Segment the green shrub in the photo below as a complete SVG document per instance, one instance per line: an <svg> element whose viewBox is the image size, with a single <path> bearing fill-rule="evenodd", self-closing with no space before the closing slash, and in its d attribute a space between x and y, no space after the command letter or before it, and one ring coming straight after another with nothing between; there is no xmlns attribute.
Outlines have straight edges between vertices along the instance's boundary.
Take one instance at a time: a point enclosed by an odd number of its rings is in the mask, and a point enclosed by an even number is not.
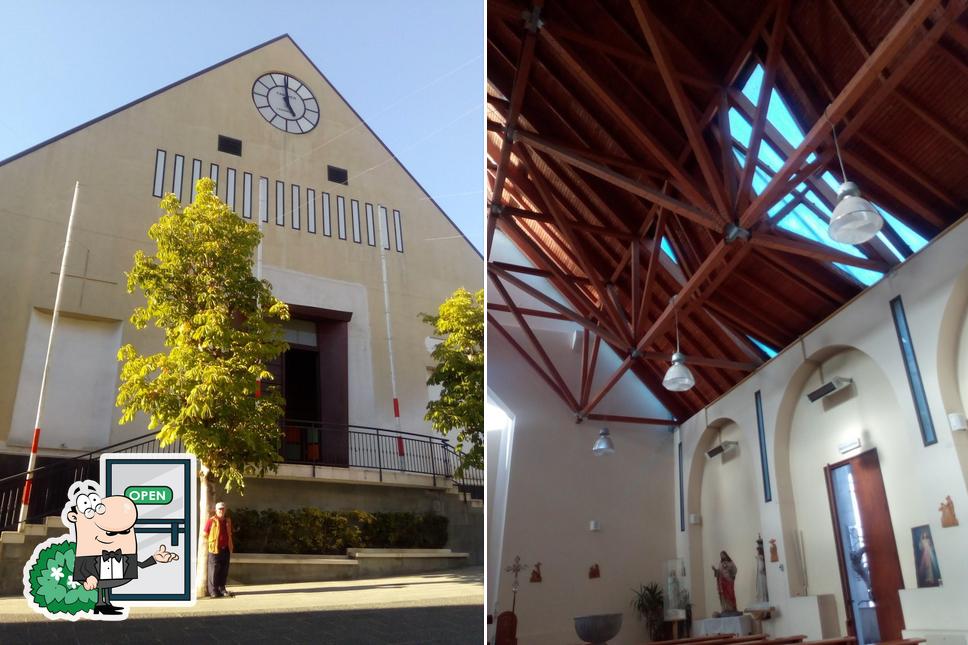
<svg viewBox="0 0 968 645"><path fill-rule="evenodd" d="M233 539L236 551L254 553L323 554L344 554L347 548L443 548L447 542L448 518L431 513L419 514L410 512L370 513L363 511L327 511L307 507L289 511L238 509L232 511Z"/></svg>

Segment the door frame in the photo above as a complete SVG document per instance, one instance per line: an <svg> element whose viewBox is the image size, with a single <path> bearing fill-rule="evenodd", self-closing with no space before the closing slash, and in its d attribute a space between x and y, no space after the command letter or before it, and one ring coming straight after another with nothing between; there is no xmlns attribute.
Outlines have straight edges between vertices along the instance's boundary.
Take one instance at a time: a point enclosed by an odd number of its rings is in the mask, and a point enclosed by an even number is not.
<svg viewBox="0 0 968 645"><path fill-rule="evenodd" d="M856 637L856 630L852 608L852 598L849 587L848 579L849 573L844 557L844 550L833 487L832 471L849 463L865 455L873 453L874 458L877 462L877 467L883 485L883 473L880 467L879 456L876 447L858 453L834 463L828 464L824 467L824 474L827 488L828 504L830 509L842 591L848 636ZM893 530L893 520L889 520L889 525L891 529L890 540L894 547L895 557L900 570L900 555L897 549L897 543ZM903 609L900 616L902 630L904 627ZM901 575L901 586L895 593L903 588L903 575ZM883 496L887 505L886 489ZM857 519L863 524L863 516ZM882 626L878 617L878 626Z"/></svg>

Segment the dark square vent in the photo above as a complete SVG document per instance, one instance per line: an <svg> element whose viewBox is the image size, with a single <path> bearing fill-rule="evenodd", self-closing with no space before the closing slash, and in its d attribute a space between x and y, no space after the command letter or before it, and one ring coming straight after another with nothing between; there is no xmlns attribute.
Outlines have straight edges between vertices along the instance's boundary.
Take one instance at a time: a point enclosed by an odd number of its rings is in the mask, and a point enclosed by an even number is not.
<svg viewBox="0 0 968 645"><path fill-rule="evenodd" d="M328 181L345 185L348 185L348 172L346 169L335 167L330 165L327 166L328 176Z"/></svg>
<svg viewBox="0 0 968 645"><path fill-rule="evenodd" d="M218 135L218 151L238 156L242 156L242 142L240 140L222 135Z"/></svg>

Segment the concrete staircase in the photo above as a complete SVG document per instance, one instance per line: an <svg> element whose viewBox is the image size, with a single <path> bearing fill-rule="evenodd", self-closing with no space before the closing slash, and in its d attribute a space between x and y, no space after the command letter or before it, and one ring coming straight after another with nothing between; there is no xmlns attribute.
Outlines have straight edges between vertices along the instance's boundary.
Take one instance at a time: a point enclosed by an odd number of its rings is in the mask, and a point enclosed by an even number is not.
<svg viewBox="0 0 968 645"><path fill-rule="evenodd" d="M65 534L67 531L59 516L44 517L44 524L25 524L25 532L9 531L3 531L0 535L0 595L18 595L22 593L23 586L22 579L23 568L37 545L50 537L55 537Z"/></svg>

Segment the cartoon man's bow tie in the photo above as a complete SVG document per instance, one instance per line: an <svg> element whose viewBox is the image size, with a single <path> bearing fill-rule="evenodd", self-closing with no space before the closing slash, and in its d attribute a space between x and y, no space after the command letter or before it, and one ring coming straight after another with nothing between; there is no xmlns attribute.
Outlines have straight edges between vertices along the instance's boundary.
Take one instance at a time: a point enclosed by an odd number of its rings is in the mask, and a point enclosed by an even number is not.
<svg viewBox="0 0 968 645"><path fill-rule="evenodd" d="M120 548L113 551L102 550L102 560L106 562L110 559L113 558L120 562L122 559L122 554Z"/></svg>

